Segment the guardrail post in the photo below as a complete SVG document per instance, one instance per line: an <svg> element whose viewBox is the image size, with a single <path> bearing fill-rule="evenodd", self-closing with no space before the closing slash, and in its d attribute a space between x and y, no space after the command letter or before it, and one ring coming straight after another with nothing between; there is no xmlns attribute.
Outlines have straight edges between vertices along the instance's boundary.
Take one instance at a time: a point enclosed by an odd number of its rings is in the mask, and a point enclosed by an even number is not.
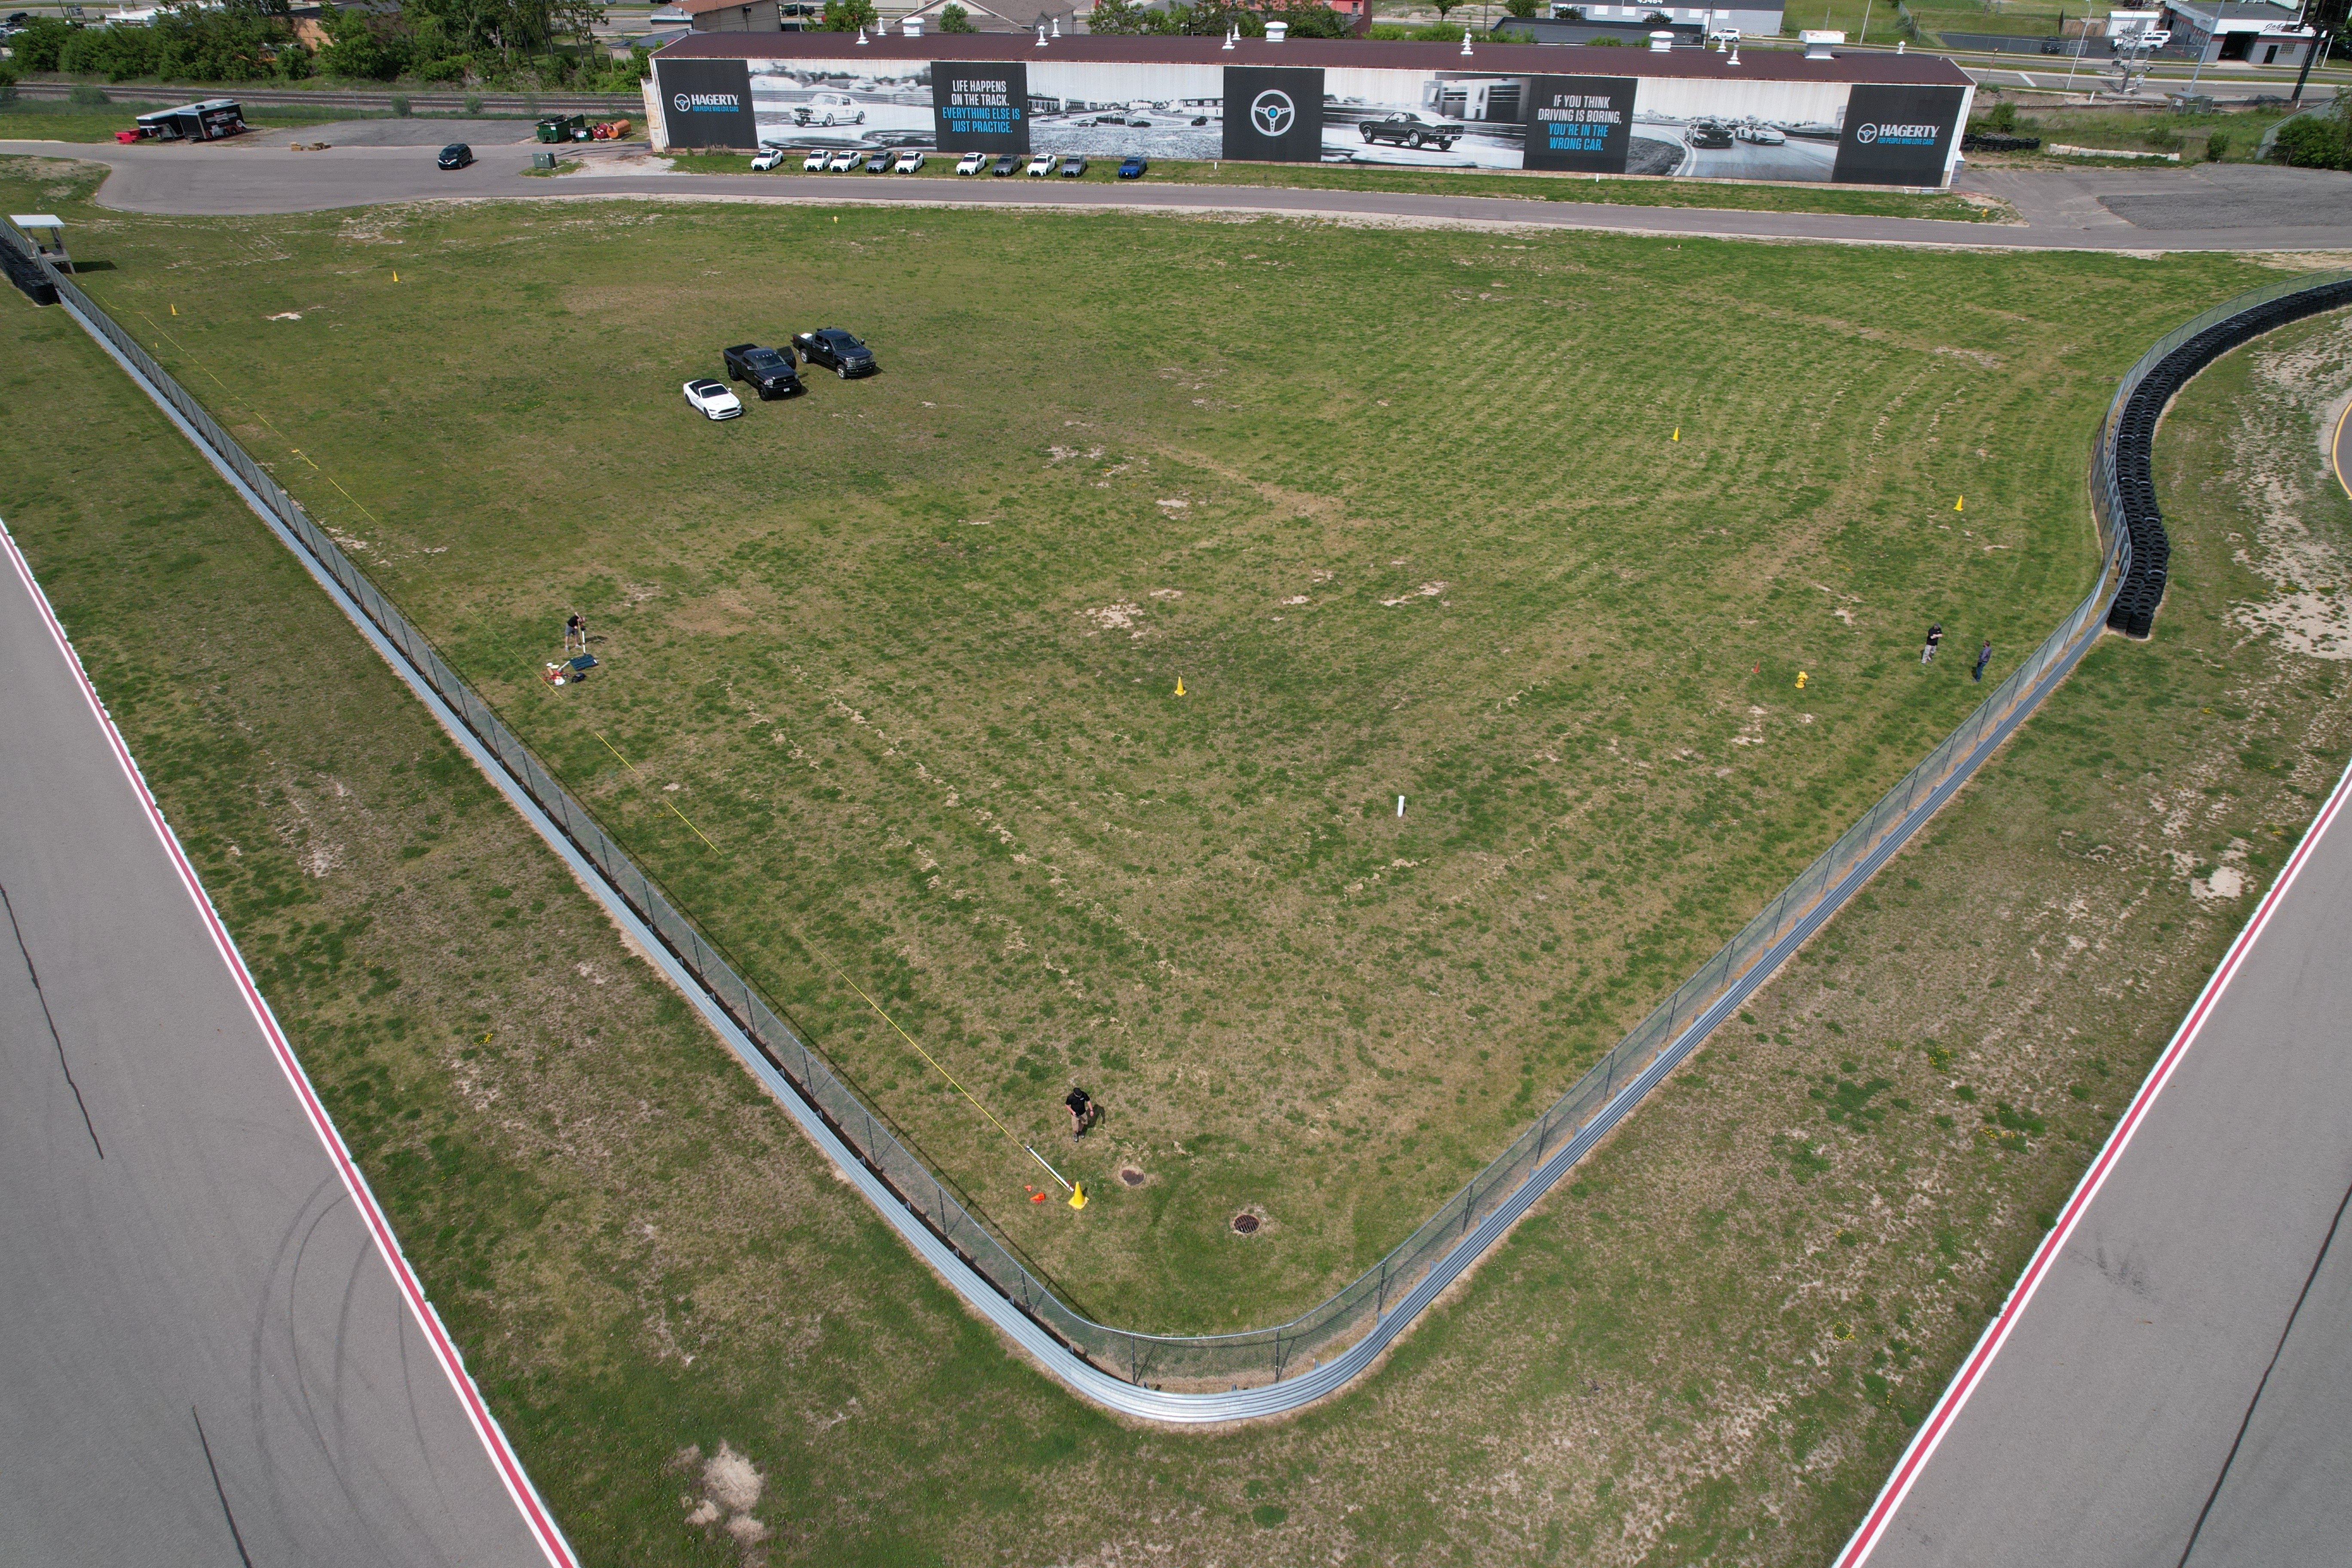
<svg viewBox="0 0 2352 1568"><path fill-rule="evenodd" d="M1376 1297L1376 1322L1384 1316L1385 1290L1389 1266L1389 1258L1385 1257L1381 1260L1379 1282Z"/></svg>

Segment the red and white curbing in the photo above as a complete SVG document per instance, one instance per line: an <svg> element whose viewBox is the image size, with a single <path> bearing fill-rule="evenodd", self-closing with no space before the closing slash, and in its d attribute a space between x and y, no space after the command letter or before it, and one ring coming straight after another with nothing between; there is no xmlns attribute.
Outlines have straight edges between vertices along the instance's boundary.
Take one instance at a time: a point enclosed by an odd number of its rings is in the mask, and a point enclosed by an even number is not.
<svg viewBox="0 0 2352 1568"><path fill-rule="evenodd" d="M2336 815L2352 794L2352 768L2347 768L2275 881L2222 960L2063 1209L2057 1223L2036 1250L2011 1293L1904 1452L1872 1508L1834 1562L1834 1568L1862 1568L1892 1522L1896 1511L2007 1340L2047 1272L2130 1142L2138 1126L2200 1034L2202 1026Z"/></svg>
<svg viewBox="0 0 2352 1568"><path fill-rule="evenodd" d="M578 1560L496 1421L398 1244L397 1238L310 1083L147 785L134 759L89 679L67 634L5 523L0 523L0 545L36 605L207 929L320 1142L508 1491L552 1568L580 1568Z"/></svg>

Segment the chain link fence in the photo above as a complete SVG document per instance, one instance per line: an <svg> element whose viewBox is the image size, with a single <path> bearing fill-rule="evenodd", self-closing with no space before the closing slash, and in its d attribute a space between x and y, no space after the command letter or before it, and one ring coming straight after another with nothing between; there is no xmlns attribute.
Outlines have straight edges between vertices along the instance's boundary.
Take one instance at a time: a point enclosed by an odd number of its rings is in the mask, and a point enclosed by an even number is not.
<svg viewBox="0 0 2352 1568"><path fill-rule="evenodd" d="M139 372L317 561L600 870L613 893L645 920L813 1108L900 1201L992 1288L1097 1368L1129 1382L1178 1391L1274 1384L1352 1344L1461 1246L1486 1246L1504 1226L1471 1237L1484 1219L1517 1213L1586 1146L1783 960L1946 796L2102 626L2106 604L2130 563L2113 449L2118 418L2134 389L2166 356L2210 328L2314 286L2312 279L2290 279L2205 312L2168 335L2127 373L2099 433L2090 470L2093 510L2102 546L2099 579L2074 611L1965 721L1492 1162L1376 1265L1307 1313L1276 1327L1221 1335L1161 1336L1108 1327L1071 1310L1002 1237L897 1136L887 1118L854 1092L630 858L306 513L168 373L68 278L45 266L64 301ZM26 249L15 231L0 224L0 241Z"/></svg>

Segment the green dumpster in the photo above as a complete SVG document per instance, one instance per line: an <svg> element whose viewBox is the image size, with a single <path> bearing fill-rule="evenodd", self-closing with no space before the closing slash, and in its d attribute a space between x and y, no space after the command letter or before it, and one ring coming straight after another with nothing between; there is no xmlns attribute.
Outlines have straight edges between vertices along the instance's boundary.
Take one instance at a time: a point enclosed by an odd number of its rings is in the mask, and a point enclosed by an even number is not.
<svg viewBox="0 0 2352 1568"><path fill-rule="evenodd" d="M537 140L544 143L558 143L588 139L585 115L574 114L568 116L551 116L541 119L537 123Z"/></svg>

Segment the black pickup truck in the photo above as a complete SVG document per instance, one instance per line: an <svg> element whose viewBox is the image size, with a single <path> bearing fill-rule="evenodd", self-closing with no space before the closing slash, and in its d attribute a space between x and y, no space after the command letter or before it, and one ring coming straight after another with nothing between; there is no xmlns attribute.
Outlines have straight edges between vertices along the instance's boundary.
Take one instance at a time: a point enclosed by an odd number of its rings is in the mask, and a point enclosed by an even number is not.
<svg viewBox="0 0 2352 1568"><path fill-rule="evenodd" d="M825 328L795 335L793 344L811 365L829 365L844 379L875 374L878 366L870 348L850 333L840 328Z"/></svg>
<svg viewBox="0 0 2352 1568"><path fill-rule="evenodd" d="M750 381L762 400L772 400L803 391L792 352L746 342L724 349L723 358L730 381Z"/></svg>

